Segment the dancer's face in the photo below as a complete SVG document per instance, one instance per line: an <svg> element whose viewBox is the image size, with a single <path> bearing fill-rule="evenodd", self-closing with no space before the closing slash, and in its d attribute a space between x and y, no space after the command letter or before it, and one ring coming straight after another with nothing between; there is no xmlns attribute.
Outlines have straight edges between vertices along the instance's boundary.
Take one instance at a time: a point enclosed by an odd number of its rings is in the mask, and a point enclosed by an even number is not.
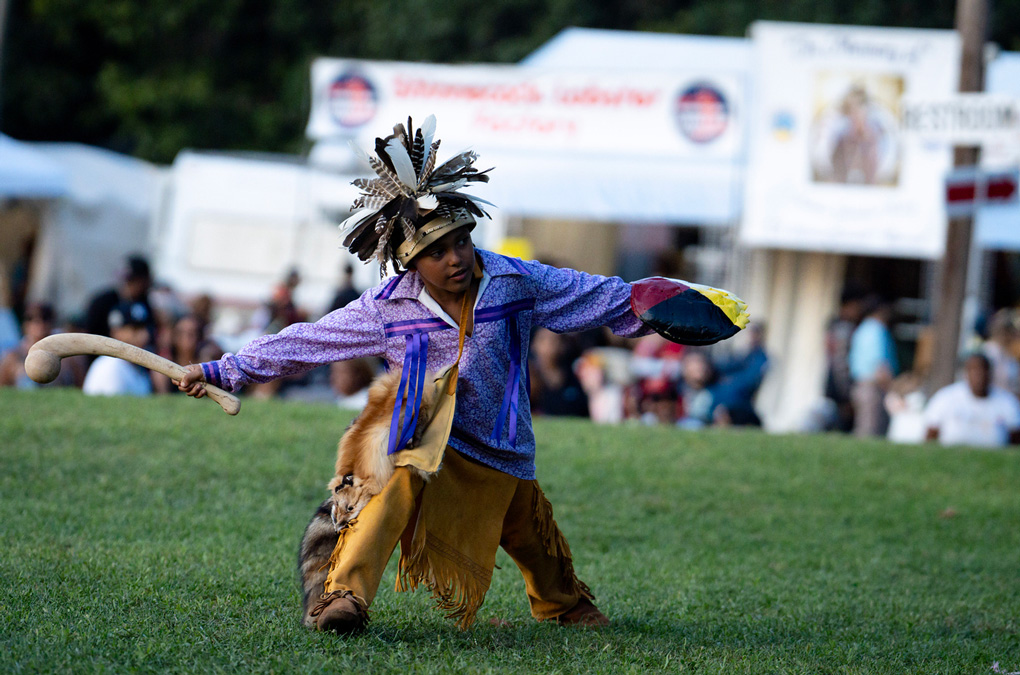
<svg viewBox="0 0 1020 675"><path fill-rule="evenodd" d="M468 290L471 285L475 263L475 252L468 227L462 227L441 237L427 248L413 260L412 265L421 277L430 294L439 299L438 295L460 296Z"/></svg>

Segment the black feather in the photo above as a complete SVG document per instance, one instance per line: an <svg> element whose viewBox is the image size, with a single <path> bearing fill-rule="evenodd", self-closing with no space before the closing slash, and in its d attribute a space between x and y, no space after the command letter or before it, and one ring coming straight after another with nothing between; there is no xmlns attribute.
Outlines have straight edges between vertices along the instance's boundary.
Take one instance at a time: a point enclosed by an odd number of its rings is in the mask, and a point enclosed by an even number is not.
<svg viewBox="0 0 1020 675"><path fill-rule="evenodd" d="M424 159L424 138L420 128L416 132L414 142L409 152L410 157L416 173L418 177L422 177L422 166Z"/></svg>
<svg viewBox="0 0 1020 675"><path fill-rule="evenodd" d="M376 154L386 167L395 175L396 171L387 151L386 147L392 135L385 138L376 138L375 143Z"/></svg>

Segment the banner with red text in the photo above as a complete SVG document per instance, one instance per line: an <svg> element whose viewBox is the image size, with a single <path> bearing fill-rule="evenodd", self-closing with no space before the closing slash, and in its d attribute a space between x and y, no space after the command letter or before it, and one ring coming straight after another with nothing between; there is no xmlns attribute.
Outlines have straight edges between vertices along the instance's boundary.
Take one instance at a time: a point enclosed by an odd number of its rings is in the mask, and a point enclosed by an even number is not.
<svg viewBox="0 0 1020 675"><path fill-rule="evenodd" d="M319 58L312 65L312 108L306 135L315 140L351 138L366 147L374 137L389 135L394 124L412 117L416 126L429 114L437 115L437 137L443 140L444 156L471 147L479 151L496 150L585 153L609 158L618 155L682 158L731 159L742 152L745 84L742 74L679 66L675 72L552 70L528 67L489 65L442 65Z"/></svg>

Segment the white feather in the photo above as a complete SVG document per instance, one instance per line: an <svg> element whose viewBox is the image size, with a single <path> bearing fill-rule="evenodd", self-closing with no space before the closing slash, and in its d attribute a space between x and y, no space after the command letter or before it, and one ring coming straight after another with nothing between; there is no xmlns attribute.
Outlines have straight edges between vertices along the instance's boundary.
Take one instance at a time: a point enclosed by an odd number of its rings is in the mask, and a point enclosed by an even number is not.
<svg viewBox="0 0 1020 675"><path fill-rule="evenodd" d="M431 147L436 129L436 118L434 114L430 114L423 122L419 129L422 133L424 144L424 154L422 166L427 164L432 151Z"/></svg>
<svg viewBox="0 0 1020 675"><path fill-rule="evenodd" d="M417 199L417 204L420 210L424 212L428 212L433 210L438 207L438 200L433 194L425 194Z"/></svg>
<svg viewBox="0 0 1020 675"><path fill-rule="evenodd" d="M365 208L357 211L346 219L338 226L341 232L345 231L348 228L353 226L367 215L377 209Z"/></svg>
<svg viewBox="0 0 1020 675"><path fill-rule="evenodd" d="M388 154L398 178L409 190L414 190L417 183L417 178L409 155L401 140L398 137L390 140L386 147L387 153Z"/></svg>
<svg viewBox="0 0 1020 675"><path fill-rule="evenodd" d="M467 181L463 179L429 187L429 190L434 193L455 191L466 185Z"/></svg>

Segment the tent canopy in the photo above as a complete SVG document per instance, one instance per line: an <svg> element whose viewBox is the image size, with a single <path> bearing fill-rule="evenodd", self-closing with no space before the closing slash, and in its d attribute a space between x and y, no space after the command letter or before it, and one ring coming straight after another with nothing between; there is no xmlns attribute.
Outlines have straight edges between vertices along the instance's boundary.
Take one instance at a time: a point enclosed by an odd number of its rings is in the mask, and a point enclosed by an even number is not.
<svg viewBox="0 0 1020 675"><path fill-rule="evenodd" d="M585 158L550 158L485 156L485 160L503 170L491 188L506 192L506 201L497 201L501 196L493 193L495 203L512 203L524 215L637 222L676 222L709 225L730 225L740 217L742 197L742 151L734 159L684 159L608 158L600 162ZM523 67L677 71L702 69L707 77L728 72L744 77L750 70L751 46L746 39L577 28L567 28L520 62ZM562 189L562 176L576 177L568 191ZM738 111L738 124L744 124L743 111Z"/></svg>
<svg viewBox="0 0 1020 675"><path fill-rule="evenodd" d="M59 164L25 144L0 133L0 198L52 198L64 195L68 187L68 176L66 170Z"/></svg>
<svg viewBox="0 0 1020 675"><path fill-rule="evenodd" d="M518 63L523 66L566 67L583 67L603 70L608 69L676 70L704 67L706 63L712 71L748 72L751 64L751 45L749 40L741 38L705 36L595 29L571 27L564 30Z"/></svg>

